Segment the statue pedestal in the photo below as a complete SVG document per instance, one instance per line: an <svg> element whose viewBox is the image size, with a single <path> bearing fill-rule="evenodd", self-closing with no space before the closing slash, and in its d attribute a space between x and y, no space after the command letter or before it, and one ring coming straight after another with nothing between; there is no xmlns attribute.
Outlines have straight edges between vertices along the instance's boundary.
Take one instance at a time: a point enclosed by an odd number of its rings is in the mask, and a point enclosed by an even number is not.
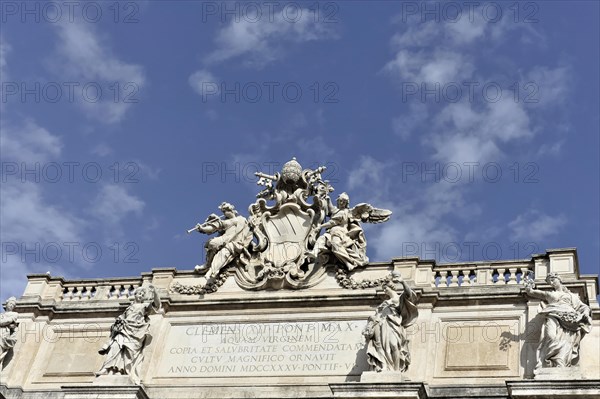
<svg viewBox="0 0 600 399"><path fill-rule="evenodd" d="M379 372L373 371L366 371L361 374L360 381L362 383L394 383L403 382L407 381L407 380L400 371L383 371Z"/></svg>
<svg viewBox="0 0 600 399"><path fill-rule="evenodd" d="M576 367L559 367L543 368L534 370L534 380L577 380L582 379L580 368L575 366Z"/></svg>
<svg viewBox="0 0 600 399"><path fill-rule="evenodd" d="M92 385L103 386L109 385L112 386L133 386L135 385L131 379L129 375L102 375L97 377L96 377L92 383Z"/></svg>

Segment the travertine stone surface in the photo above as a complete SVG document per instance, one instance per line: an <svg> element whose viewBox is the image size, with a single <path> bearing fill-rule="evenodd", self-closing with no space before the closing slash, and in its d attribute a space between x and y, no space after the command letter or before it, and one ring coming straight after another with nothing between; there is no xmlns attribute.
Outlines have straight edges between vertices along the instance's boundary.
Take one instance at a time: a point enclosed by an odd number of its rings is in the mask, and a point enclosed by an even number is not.
<svg viewBox="0 0 600 399"><path fill-rule="evenodd" d="M366 371L361 374L360 382L365 383L397 383L406 381L406 377L403 377L403 373L399 371L379 371L381 372L373 371Z"/></svg>
<svg viewBox="0 0 600 399"><path fill-rule="evenodd" d="M97 353L109 337L111 326L133 301L136 287L154 285L164 311L148 315L150 341L144 347L144 362L139 366L140 385L120 386L111 395L147 395L151 399L223 398L223 397L405 397L449 398L461 389L468 398L534 397L551 391L546 381L532 380L543 321L542 301L527 296L520 276L534 270L537 288L547 293L554 289L543 279L554 271L554 253L571 258L567 263L574 269L561 277L565 286L591 308L592 330L582 340L578 365L582 378L561 374L561 377L570 379L562 385L564 394L593 392L592 383L600 375L600 309L596 300L597 276L580 276L575 249L554 250L522 261L438 264L416 258L396 259L386 263L371 263L363 268L339 274L336 266L327 266L323 280L309 289L244 291L235 281L235 270L222 271L228 275L218 291L195 296L171 291L173 283L195 285L203 277L193 270L155 269L138 277L71 281L45 275L30 275L31 284L17 301L19 330L11 359L5 358L5 366L0 376L0 391L6 398L64 399L67 394L110 395L108 387L95 382L94 372L100 369L104 358ZM393 270L400 271L417 298L418 318L406 329L412 364L402 377L404 382L366 382L360 377L369 371L366 354L366 341L361 333L378 306L386 299L384 291L374 281L384 281ZM546 273L541 279L538 269L546 268Z"/></svg>
<svg viewBox="0 0 600 399"><path fill-rule="evenodd" d="M600 379L581 381L577 381L561 379L550 381L508 381L507 384L509 394L511 398L516 399L596 399L600 396Z"/></svg>

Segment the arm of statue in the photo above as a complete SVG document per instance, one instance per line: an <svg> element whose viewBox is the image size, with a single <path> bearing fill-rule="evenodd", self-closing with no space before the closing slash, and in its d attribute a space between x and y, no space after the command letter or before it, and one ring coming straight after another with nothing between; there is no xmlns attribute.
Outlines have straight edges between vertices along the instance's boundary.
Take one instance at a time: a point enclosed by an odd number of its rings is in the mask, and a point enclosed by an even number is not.
<svg viewBox="0 0 600 399"><path fill-rule="evenodd" d="M0 314L0 327L4 327L9 326L15 322L16 320L16 318L12 317L7 317L6 314Z"/></svg>
<svg viewBox="0 0 600 399"><path fill-rule="evenodd" d="M223 221L217 217L212 213L207 219L205 223L200 225L200 224L196 227L199 232L206 234L212 234L216 232L223 231L224 229Z"/></svg>
<svg viewBox="0 0 600 399"><path fill-rule="evenodd" d="M211 234L217 231L218 231L217 227L211 224L205 225L207 224L203 225L198 225L197 228L198 231L205 234Z"/></svg>
<svg viewBox="0 0 600 399"><path fill-rule="evenodd" d="M328 222L324 223L320 226L320 228L329 229L335 226L343 225L344 219L342 212L338 212L332 216Z"/></svg>
<svg viewBox="0 0 600 399"><path fill-rule="evenodd" d="M409 300L414 301L416 298L416 294L409 286L406 282L405 280L401 279L400 282L402 284L403 288L403 293L402 295Z"/></svg>
<svg viewBox="0 0 600 399"><path fill-rule="evenodd" d="M153 297L153 305L154 309L158 310L162 308L161 307L160 297L158 293L155 288L151 285L150 286L152 287Z"/></svg>
<svg viewBox="0 0 600 399"><path fill-rule="evenodd" d="M145 309L146 314L150 312L152 308L153 309L158 312L161 308L160 295L159 297L158 293L155 288L152 284L148 284L148 291L151 295L147 295L144 301L144 303L146 310Z"/></svg>
<svg viewBox="0 0 600 399"><path fill-rule="evenodd" d="M533 298L544 300L547 302L549 301L550 297L549 293L547 292L535 289L529 286L526 286L525 291L527 295Z"/></svg>

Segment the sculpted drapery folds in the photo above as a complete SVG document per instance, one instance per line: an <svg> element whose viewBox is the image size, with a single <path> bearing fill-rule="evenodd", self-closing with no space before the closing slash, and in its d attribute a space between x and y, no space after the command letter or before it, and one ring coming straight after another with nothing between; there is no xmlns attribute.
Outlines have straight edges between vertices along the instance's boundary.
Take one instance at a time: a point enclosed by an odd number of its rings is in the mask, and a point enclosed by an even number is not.
<svg viewBox="0 0 600 399"><path fill-rule="evenodd" d="M0 370L2 370L5 357L9 351L13 348L17 341L17 329L18 325L17 321L18 315L14 310L16 303L16 297L9 297L5 305L6 311L0 315Z"/></svg>
<svg viewBox="0 0 600 399"><path fill-rule="evenodd" d="M247 248L252 239L252 234L247 220L243 217L238 215L233 205L223 202L219 207L226 219L222 219L212 213L206 220L204 224L198 224L194 229L201 233L208 234L219 233L219 236L213 238L207 241L205 245L206 251L206 264L196 266L196 271L200 272L208 269L205 276L208 280L216 276L220 270L233 261L239 259L244 264L249 261L249 253Z"/></svg>
<svg viewBox="0 0 600 399"><path fill-rule="evenodd" d="M370 317L363 333L367 341L367 361L372 371L380 372L385 371L397 371L402 372L406 371L411 361L409 349L409 342L405 329L414 323L419 314L416 304L417 296L402 278L399 272L395 271L392 274L392 281L384 283L383 286L387 299L378 306L374 315ZM402 286L403 290L401 294L397 293L398 285Z"/></svg>
<svg viewBox="0 0 600 399"><path fill-rule="evenodd" d="M148 316L152 308L158 310L161 306L159 297L153 286L149 284L148 288L140 287L135 290L134 297L134 303L128 306L124 313L118 316L111 328L110 339L98 352L105 356L104 363L96 374L98 376L108 374L116 374L129 375L135 383L139 383L139 367L143 360L143 350L148 340L150 323Z"/></svg>
<svg viewBox="0 0 600 399"><path fill-rule="evenodd" d="M357 267L366 265L369 260L366 254L367 242L362 228L360 222L380 223L389 220L392 211L375 208L368 204L359 204L353 208L349 209L349 197L345 192L338 196L336 208L329 204L330 214L330 219L316 228L320 229L324 228L327 231L317 241L312 253L315 258L319 255L329 251L350 271Z"/></svg>
<svg viewBox="0 0 600 399"><path fill-rule="evenodd" d="M555 273L549 273L545 281L552 286L553 291L543 291L535 289L530 285L526 285L526 292L529 296L543 300L545 306L540 313L544 315L545 319L537 352L537 359L536 370L547 367L570 367L578 362L580 341L591 328L591 309L581 301L578 295L572 292L562 284L561 278Z"/></svg>

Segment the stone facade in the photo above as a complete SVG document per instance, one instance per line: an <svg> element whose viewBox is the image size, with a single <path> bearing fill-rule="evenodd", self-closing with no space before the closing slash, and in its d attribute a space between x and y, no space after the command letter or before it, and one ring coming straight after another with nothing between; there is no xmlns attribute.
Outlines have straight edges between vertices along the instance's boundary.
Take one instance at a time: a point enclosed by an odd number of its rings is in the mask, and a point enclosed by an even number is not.
<svg viewBox="0 0 600 399"><path fill-rule="evenodd" d="M311 288L287 290L247 290L239 287L234 270L224 270L216 292L193 293L200 277L197 272L168 268L155 269L138 277L89 280L66 280L46 275L30 275L24 294L17 300L18 326L16 343L6 357L0 380L0 395L9 398L147 398L166 399L187 398L290 397L355 398L361 397L446 398L597 398L600 394L600 308L597 301L598 276L580 274L576 249L552 249L526 260L444 264L413 258L399 258L387 263L371 263L350 273L333 267ZM542 300L527 296L523 280L533 270L538 291L551 291L545 276L557 272L565 286L591 308L592 328L581 340L578 364L555 370L551 380L535 377L536 351L540 340ZM374 281L383 281L393 271L398 271L417 297L418 317L406 331L411 360L406 372L372 373L367 362L364 327L387 295ZM105 359L98 352L107 341L116 318L128 308L138 287L152 285L162 303L148 315L149 333L139 371L140 384L120 375L95 376Z"/></svg>

